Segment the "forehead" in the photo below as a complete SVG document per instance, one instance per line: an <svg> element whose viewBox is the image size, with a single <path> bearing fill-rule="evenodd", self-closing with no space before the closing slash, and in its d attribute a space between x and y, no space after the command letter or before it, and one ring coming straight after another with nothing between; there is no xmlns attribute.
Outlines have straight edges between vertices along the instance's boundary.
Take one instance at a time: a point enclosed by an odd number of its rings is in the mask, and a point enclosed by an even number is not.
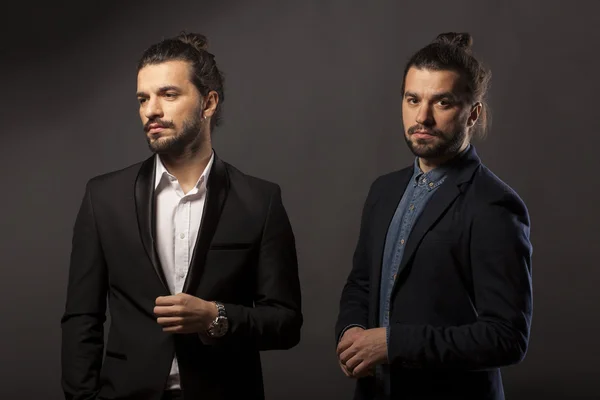
<svg viewBox="0 0 600 400"><path fill-rule="evenodd" d="M410 92L418 94L421 96L427 96L447 92L459 94L464 88L463 80L458 72L450 70L440 70L422 69L411 67L407 73L405 80L405 93Z"/></svg>
<svg viewBox="0 0 600 400"><path fill-rule="evenodd" d="M145 66L138 71L137 82L138 90L147 91L151 91L156 90L161 87L170 86L175 86L184 87L188 85L192 85L190 78L190 66L188 62L176 60L155 64L150 64Z"/></svg>

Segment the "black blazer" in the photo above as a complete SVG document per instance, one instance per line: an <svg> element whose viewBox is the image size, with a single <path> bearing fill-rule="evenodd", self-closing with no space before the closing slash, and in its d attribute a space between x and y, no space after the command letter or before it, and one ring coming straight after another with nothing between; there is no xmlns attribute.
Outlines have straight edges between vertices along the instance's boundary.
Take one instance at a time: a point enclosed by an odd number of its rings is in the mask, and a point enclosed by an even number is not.
<svg viewBox="0 0 600 400"><path fill-rule="evenodd" d="M244 174L216 156L206 185L208 191L204 214L183 292L205 299L224 302L230 325L228 334L211 345L204 345L197 334L171 334L163 332L153 313L156 298L169 292L154 245L154 157L125 169L94 178L87 185L84 198L74 227L66 307L62 321L62 385L67 399L160 399L176 352L185 399L263 399L264 395L259 350L291 348L299 342L302 322L300 289L294 236L282 200L279 186ZM108 295L110 321L104 361L103 326Z"/></svg>
<svg viewBox="0 0 600 400"><path fill-rule="evenodd" d="M484 166L472 146L462 157L454 161L445 182L437 189L416 222L408 239L398 275L392 292L388 354L390 362L392 399L489 399L499 400L504 398L501 376L498 368L520 362L525 355L528 344L532 312L530 221L526 206L516 193ZM411 167L378 178L371 186L364 208L358 243L354 255L353 266L342 293L336 331L337 340L345 327L355 324L370 328L378 327L382 255L388 227L413 171ZM372 399L375 392L375 378L358 379L355 399Z"/></svg>

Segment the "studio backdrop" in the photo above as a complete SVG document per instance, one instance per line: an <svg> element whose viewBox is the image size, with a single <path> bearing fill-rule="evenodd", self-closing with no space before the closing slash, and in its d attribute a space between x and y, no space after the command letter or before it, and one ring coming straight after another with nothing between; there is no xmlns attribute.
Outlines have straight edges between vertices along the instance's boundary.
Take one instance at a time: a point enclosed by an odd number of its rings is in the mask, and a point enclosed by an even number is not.
<svg viewBox="0 0 600 400"><path fill-rule="evenodd" d="M599 23L591 1L357 1L337 0L263 1L89 2L66 5L44 2L13 3L6 19L2 65L2 194L0 198L2 214L0 301L1 315L0 399L60 399L60 320L64 307L72 229L88 178L139 162L150 155L139 120L136 96L136 63L146 46L184 30L205 34L225 78L224 124L214 132L214 147L220 156L246 173L280 183L297 242L305 321L300 344L292 350L262 353L267 399L350 399L354 384L341 373L335 355L334 328L340 293L350 268L363 205L370 183L379 175L408 165L414 159L404 143L401 110L402 69L409 56L444 31L470 32L474 37L473 53L491 68L493 76L488 99L492 117L488 138L474 143L484 163L523 197L532 218L534 310L530 348L524 363L503 370L507 399L600 399L598 355L600 351L598 241L598 151L600 147L597 105Z"/></svg>

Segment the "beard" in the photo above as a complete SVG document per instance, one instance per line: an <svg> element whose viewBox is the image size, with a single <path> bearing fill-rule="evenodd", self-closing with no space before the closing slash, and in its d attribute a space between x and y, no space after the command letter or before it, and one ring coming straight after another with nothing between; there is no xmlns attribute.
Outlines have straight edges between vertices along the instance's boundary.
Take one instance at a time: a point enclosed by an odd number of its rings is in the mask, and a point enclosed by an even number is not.
<svg viewBox="0 0 600 400"><path fill-rule="evenodd" d="M173 136L167 137L158 137L156 140L146 136L148 145L151 151L156 154L173 156L177 157L187 153L196 153L201 146L203 139L203 129L200 112L195 112L191 118L185 120L182 124L181 130L176 132ZM147 126L152 123L157 124L164 128L176 129L172 121L166 121L155 119L149 120L146 124L145 129L147 132Z"/></svg>
<svg viewBox="0 0 600 400"><path fill-rule="evenodd" d="M425 159L437 159L458 153L464 142L468 132L464 129L460 129L452 133L447 133L434 129L427 129L420 125L415 125L410 127L404 137L407 144L412 153L416 156ZM411 139L411 135L418 130L425 130L430 133L434 137L427 139Z"/></svg>

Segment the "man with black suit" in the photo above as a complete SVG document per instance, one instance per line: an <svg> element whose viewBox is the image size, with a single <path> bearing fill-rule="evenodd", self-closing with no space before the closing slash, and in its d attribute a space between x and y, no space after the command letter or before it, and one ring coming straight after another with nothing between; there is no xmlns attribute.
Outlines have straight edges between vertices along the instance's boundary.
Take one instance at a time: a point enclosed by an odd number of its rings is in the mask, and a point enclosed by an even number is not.
<svg viewBox="0 0 600 400"><path fill-rule="evenodd" d="M418 51L409 61L404 71L402 110L406 142L417 158L412 166L380 177L372 184L364 206L359 237L350 274L342 293L336 329L337 351L341 368L347 376L357 378L355 399L458 399L499 400L504 398L500 367L518 363L524 358L528 345L532 313L530 221L526 206L517 194L482 164L470 140L477 128L486 126L483 101L490 74L471 53L471 38L469 34L448 33L439 35L434 42Z"/></svg>
<svg viewBox="0 0 600 400"><path fill-rule="evenodd" d="M62 321L62 384L66 398L75 400L94 399L263 399L264 393L259 350L290 349L299 342L302 323L301 298L294 236L282 200L279 186L244 174L218 157L211 146L211 132L219 121L223 92L223 79L202 35L184 33L153 45L145 51L138 66L137 94L140 115L150 148L155 154L144 162L93 179L88 182L74 228L66 307ZM104 327L107 298L111 322L105 350Z"/></svg>

